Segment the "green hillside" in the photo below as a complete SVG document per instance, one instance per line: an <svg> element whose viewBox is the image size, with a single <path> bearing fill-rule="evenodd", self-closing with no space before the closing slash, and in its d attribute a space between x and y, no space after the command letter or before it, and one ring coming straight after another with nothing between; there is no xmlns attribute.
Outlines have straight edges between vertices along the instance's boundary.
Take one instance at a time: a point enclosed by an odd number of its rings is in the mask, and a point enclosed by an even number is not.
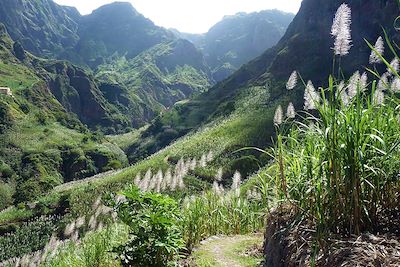
<svg viewBox="0 0 400 267"><path fill-rule="evenodd" d="M142 125L160 113L171 107L177 102L207 90L213 83L209 69L200 51L195 48L193 44L185 40L180 39L175 41L171 41L159 44L140 54L133 59L129 59L122 57L110 64L99 66L96 74L96 78L107 83L116 84L126 89L127 96L137 106L131 107L122 101L113 96L117 92L111 92L112 88L106 91L100 88L103 92L111 101L118 102L122 112L125 114L132 114L135 119L135 126Z"/></svg>
<svg viewBox="0 0 400 267"><path fill-rule="evenodd" d="M292 17L277 10L226 17L203 37L185 35L190 41L172 36L171 32L155 25L136 11L130 4L118 2L104 6L87 16L73 15L73 9L59 6L45 0L18 0L15 7L6 1L0 10L17 9L23 24L11 33L20 42L14 42L6 31L15 24L0 25L0 87L11 87L12 95L0 94L0 266L66 266L70 267L117 266L255 266L397 266L400 261L399 169L400 165L400 99L399 34L396 26L400 7L398 0L348 0L346 4L338 0L303 0L300 10L284 33ZM35 38L31 31L43 21L46 26L53 19L58 26L40 30L59 36L70 33L60 30L64 18L78 27L68 27L78 37L60 54L58 43L50 38ZM51 59L41 58L25 50L26 43L17 37L23 34L35 41L31 49L49 49ZM32 2L53 5L50 11L39 15L40 23L27 17L26 12L34 14L43 7L25 4ZM272 35L277 41L270 41L265 35ZM30 29L22 34L20 27Z"/></svg>
<svg viewBox="0 0 400 267"><path fill-rule="evenodd" d="M1 86L11 88L13 96L0 95L1 116L0 181L2 196L1 209L11 204L32 200L64 182L82 178L113 168L126 164L126 156L118 147L110 143L103 137L90 132L78 119L74 114L67 111L52 93L48 85L50 78L56 75L56 79L65 80L69 77L64 73L52 73L50 67L47 71L45 68L54 64L65 66L61 63L50 63L26 53L23 62L15 57L15 44L9 37L3 25L1 27L0 46ZM86 100L90 101L89 95L85 95Z"/></svg>

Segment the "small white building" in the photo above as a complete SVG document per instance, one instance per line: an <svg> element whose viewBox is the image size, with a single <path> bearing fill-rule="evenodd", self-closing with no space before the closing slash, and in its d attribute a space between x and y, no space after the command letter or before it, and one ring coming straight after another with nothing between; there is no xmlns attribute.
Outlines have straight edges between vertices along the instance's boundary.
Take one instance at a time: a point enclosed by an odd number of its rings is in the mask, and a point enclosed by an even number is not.
<svg viewBox="0 0 400 267"><path fill-rule="evenodd" d="M6 95L9 96L13 96L11 89L7 87L0 87L0 94Z"/></svg>

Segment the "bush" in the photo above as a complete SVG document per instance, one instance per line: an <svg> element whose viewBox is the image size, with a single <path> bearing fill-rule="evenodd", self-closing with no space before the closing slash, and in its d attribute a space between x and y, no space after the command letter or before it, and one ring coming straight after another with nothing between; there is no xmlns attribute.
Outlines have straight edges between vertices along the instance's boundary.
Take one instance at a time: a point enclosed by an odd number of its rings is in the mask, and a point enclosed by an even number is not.
<svg viewBox="0 0 400 267"><path fill-rule="evenodd" d="M14 233L6 235L0 237L0 262L14 257L20 257L26 254L42 249L46 244L55 230L55 221L58 219L54 217L41 217L26 223L22 224Z"/></svg>
<svg viewBox="0 0 400 267"><path fill-rule="evenodd" d="M178 225L178 219L180 216L177 204L175 200L167 196L146 192L141 192L137 187L133 186L121 194L126 197L126 201L116 204L116 208L119 218L130 227L129 242L115 248L114 251L118 253L122 266L167 266L167 264L177 258L184 243Z"/></svg>
<svg viewBox="0 0 400 267"><path fill-rule="evenodd" d="M104 168L104 170L114 170L121 169L122 167L122 163L118 160L111 160Z"/></svg>
<svg viewBox="0 0 400 267"><path fill-rule="evenodd" d="M9 206L13 203L13 190L11 186L5 183L1 182L0 183L0 211L8 207Z"/></svg>
<svg viewBox="0 0 400 267"><path fill-rule="evenodd" d="M0 162L0 179L2 179L6 181L10 179L14 174L14 172L9 165Z"/></svg>

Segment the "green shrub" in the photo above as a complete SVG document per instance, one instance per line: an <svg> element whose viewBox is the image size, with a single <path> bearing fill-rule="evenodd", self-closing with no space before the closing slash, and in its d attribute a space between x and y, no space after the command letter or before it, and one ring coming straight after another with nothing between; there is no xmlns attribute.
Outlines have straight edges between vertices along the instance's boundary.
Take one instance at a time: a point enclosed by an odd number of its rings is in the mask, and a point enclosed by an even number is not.
<svg viewBox="0 0 400 267"><path fill-rule="evenodd" d="M53 233L55 229L55 221L58 219L54 217L40 217L33 220L20 226L14 233L5 235L0 237L0 262L14 257L19 257L41 249L45 246L48 241Z"/></svg>
<svg viewBox="0 0 400 267"><path fill-rule="evenodd" d="M13 188L8 184L0 181L0 211L6 208L12 204L13 202Z"/></svg>
<svg viewBox="0 0 400 267"><path fill-rule="evenodd" d="M126 244L116 247L115 250L118 254L123 266L167 266L167 264L177 258L184 243L181 236L178 225L178 219L180 216L176 201L169 197L164 195L147 192L141 192L137 187L133 186L121 194L126 197L126 201L115 205L120 220L130 227L129 240Z"/></svg>
<svg viewBox="0 0 400 267"><path fill-rule="evenodd" d="M0 162L0 179L7 181L8 180L14 175L14 172L9 165Z"/></svg>
<svg viewBox="0 0 400 267"><path fill-rule="evenodd" d="M104 168L104 170L110 170L110 169L114 170L121 169L122 167L122 163L118 160L111 160Z"/></svg>

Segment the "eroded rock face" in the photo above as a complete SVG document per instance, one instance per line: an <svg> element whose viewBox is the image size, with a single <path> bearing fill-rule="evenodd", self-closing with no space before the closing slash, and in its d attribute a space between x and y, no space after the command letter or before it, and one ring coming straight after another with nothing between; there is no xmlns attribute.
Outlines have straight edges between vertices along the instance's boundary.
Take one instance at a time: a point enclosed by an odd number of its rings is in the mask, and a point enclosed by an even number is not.
<svg viewBox="0 0 400 267"><path fill-rule="evenodd" d="M65 62L56 62L52 63L43 63L44 65L41 74L47 82L52 93L68 112L75 113L83 123L87 124L90 128L100 124L104 126L112 126L113 122L109 113L110 108L106 100L92 78L81 69Z"/></svg>

